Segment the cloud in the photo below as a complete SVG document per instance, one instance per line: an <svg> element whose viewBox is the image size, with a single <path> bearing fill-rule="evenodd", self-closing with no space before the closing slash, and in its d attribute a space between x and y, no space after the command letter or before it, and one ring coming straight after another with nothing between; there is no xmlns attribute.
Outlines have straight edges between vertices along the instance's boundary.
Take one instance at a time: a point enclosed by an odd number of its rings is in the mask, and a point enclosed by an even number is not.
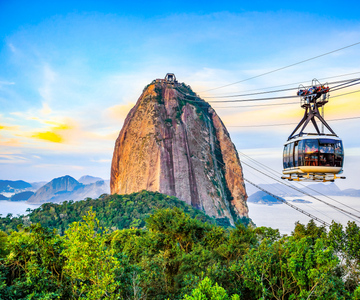
<svg viewBox="0 0 360 300"><path fill-rule="evenodd" d="M15 164L24 163L28 163L29 161L28 159L24 157L14 153L9 154L5 153L7 154L0 154L0 163L3 164Z"/></svg>
<svg viewBox="0 0 360 300"><path fill-rule="evenodd" d="M46 115L50 114L52 111L48 103L44 102L43 103L42 102L43 106L40 112L42 113L40 114Z"/></svg>
<svg viewBox="0 0 360 300"><path fill-rule="evenodd" d="M36 118L34 119L38 121L51 126L48 130L44 131L39 131L30 133L28 136L32 138L41 140L54 143L64 143L65 141L65 136L68 136L68 131L72 130L74 126L69 124L70 123L73 123L73 121L68 119L67 122L69 123L64 123L54 122L56 121L43 120Z"/></svg>
<svg viewBox="0 0 360 300"><path fill-rule="evenodd" d="M15 82L1 81L0 82L0 88L5 85L15 85Z"/></svg>
<svg viewBox="0 0 360 300"><path fill-rule="evenodd" d="M91 159L91 162L103 163L107 163L111 162L111 159Z"/></svg>
<svg viewBox="0 0 360 300"><path fill-rule="evenodd" d="M19 127L17 126L12 126L4 125L0 124L0 130L9 131L15 130Z"/></svg>
<svg viewBox="0 0 360 300"><path fill-rule="evenodd" d="M23 146L23 143L19 141L19 140L15 138L5 139L2 138L0 142L0 146L5 146L3 147L7 146L14 147L19 147Z"/></svg>
<svg viewBox="0 0 360 300"><path fill-rule="evenodd" d="M40 132L32 134L31 137L34 138L51 142L58 143L62 143L64 140L61 135L58 134L54 132L48 131L44 132Z"/></svg>
<svg viewBox="0 0 360 300"><path fill-rule="evenodd" d="M15 47L12 43L9 43L8 46L13 53L15 53L17 50Z"/></svg>
<svg viewBox="0 0 360 300"><path fill-rule="evenodd" d="M117 120L121 119L125 119L128 114L135 104L133 103L129 103L125 104L121 104L113 106L108 108L106 114L111 118Z"/></svg>

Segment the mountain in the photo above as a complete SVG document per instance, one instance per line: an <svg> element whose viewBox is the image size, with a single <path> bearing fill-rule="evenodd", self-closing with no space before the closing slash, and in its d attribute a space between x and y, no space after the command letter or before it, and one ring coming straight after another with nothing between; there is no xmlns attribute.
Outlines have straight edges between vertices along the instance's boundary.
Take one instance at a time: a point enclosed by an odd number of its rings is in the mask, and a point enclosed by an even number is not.
<svg viewBox="0 0 360 300"><path fill-rule="evenodd" d="M31 182L31 186L32 186L31 190L36 192L36 191L47 183L46 181L41 181L39 182Z"/></svg>
<svg viewBox="0 0 360 300"><path fill-rule="evenodd" d="M304 192L305 193L316 196L320 195L319 193L329 196L341 196L360 197L360 190L356 189L348 189L342 190L334 183L326 183L309 184L302 187L298 185L294 185L298 190L298 191L286 186L279 183L275 183L273 184L259 184L259 186L272 193L278 196L285 197L295 197L304 196ZM251 185L246 186L249 196L255 193L259 190ZM284 182L286 184L290 184L292 183Z"/></svg>
<svg viewBox="0 0 360 300"><path fill-rule="evenodd" d="M282 197L288 197L299 196L303 195L302 193L288 187L282 184L278 183L273 183L275 184L259 184L260 187L266 190L275 195ZM246 189L247 187L248 194L251 195L259 191L260 190L256 188L249 184L247 184ZM283 183L287 184L289 183L285 182Z"/></svg>
<svg viewBox="0 0 360 300"><path fill-rule="evenodd" d="M0 180L0 193L4 192L7 193L14 193L17 191L26 189L32 187L31 184L22 180L13 181L9 180Z"/></svg>
<svg viewBox="0 0 360 300"><path fill-rule="evenodd" d="M1 194L0 195L0 200L8 200L9 198Z"/></svg>
<svg viewBox="0 0 360 300"><path fill-rule="evenodd" d="M51 181L39 189L33 196L29 198L28 203L33 203L56 202L51 200L52 198L64 193L71 191L73 191L76 187L80 185L80 183L72 177L68 175L62 177L56 178Z"/></svg>
<svg viewBox="0 0 360 300"><path fill-rule="evenodd" d="M275 204L281 204L283 203L279 200L273 197L262 191L258 191L250 196L249 197L247 201L253 203L262 204L266 204L270 205Z"/></svg>
<svg viewBox="0 0 360 300"><path fill-rule="evenodd" d="M346 189L342 191L343 194L347 196L356 197L360 197L360 190L358 189L359 190L355 189Z"/></svg>
<svg viewBox="0 0 360 300"><path fill-rule="evenodd" d="M71 200L75 201L82 200L88 197L92 198L96 198L105 193L109 193L109 186L102 180L89 184L82 184L72 177L68 175L62 177L56 178L51 181L40 188L34 195L29 198L28 203L35 203L39 204L47 202L59 202Z"/></svg>
<svg viewBox="0 0 360 300"><path fill-rule="evenodd" d="M82 176L79 180L78 178L78 182L86 185L87 184L95 183L95 182L99 181L103 181L103 179L99 177L95 177L87 175L84 175L86 176Z"/></svg>
<svg viewBox="0 0 360 300"><path fill-rule="evenodd" d="M14 195L10 197L10 201L25 201L29 199L33 194L34 196L34 192L30 191L24 191L26 192L21 192Z"/></svg>
<svg viewBox="0 0 360 300"><path fill-rule="evenodd" d="M233 225L237 218L248 215L247 199L240 161L235 147L231 140L228 132L220 118L209 104L197 97L190 87L184 84L170 83L166 80L158 79L147 86L127 117L116 141L112 160L110 185L112 194L127 194L144 190L155 191L176 197L216 218L228 218Z"/></svg>
<svg viewBox="0 0 360 300"><path fill-rule="evenodd" d="M307 187L302 188L301 190L313 195L320 193L327 195L331 195L335 196L337 195L341 196L342 194L342 192L334 182L328 184L320 183L308 185ZM309 190L309 188L308 187L312 188L311 189L316 191L316 192Z"/></svg>

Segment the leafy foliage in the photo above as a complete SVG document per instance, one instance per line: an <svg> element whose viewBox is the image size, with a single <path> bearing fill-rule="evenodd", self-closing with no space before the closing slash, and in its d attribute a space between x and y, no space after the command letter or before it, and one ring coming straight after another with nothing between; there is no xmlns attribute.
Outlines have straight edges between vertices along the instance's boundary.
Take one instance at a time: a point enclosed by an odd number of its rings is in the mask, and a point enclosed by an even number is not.
<svg viewBox="0 0 360 300"><path fill-rule="evenodd" d="M297 224L291 236L281 236L277 230L263 227L255 228L238 223L235 228L220 227L211 219L206 223L198 213L188 213L175 205L171 208L166 207L157 209L145 219L145 226L121 229L110 231L102 226L100 219L96 219L94 211L88 209L81 220L73 222L61 237L54 229L48 229L39 224L33 224L8 233L0 232L0 299L184 299L189 300L204 299L360 299L359 270L360 228L353 222L349 222L346 228L334 222L329 231L311 221L307 225Z"/></svg>

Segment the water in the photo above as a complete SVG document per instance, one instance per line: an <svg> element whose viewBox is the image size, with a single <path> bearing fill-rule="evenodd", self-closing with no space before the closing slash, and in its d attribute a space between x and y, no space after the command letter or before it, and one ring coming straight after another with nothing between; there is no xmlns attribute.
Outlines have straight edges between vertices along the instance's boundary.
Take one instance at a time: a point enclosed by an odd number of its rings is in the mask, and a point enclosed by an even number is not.
<svg viewBox="0 0 360 300"><path fill-rule="evenodd" d="M279 229L282 234L289 234L293 231L295 222L298 221L303 224L307 224L310 219L309 217L284 204L277 204L272 206L250 203L248 203L249 209L249 216L258 227L263 226L275 228ZM330 224L332 220L344 224L345 226L348 221L353 221L355 219L357 224L360 225L360 219L355 218L353 219L310 197L306 196L302 197L287 197L286 200L301 199L310 201L313 203L298 203L290 202L290 203L323 220ZM329 196L329 197L360 211L360 197ZM353 210L327 198L322 196L317 196L317 198L339 207L356 215L360 216L360 213Z"/></svg>
<svg viewBox="0 0 360 300"><path fill-rule="evenodd" d="M25 201L0 201L0 211L1 217L5 217L9 213L13 214L13 216L15 216L23 214L27 214L26 210L28 209L26 208L31 208L32 210L37 208L41 205L31 204L29 204Z"/></svg>

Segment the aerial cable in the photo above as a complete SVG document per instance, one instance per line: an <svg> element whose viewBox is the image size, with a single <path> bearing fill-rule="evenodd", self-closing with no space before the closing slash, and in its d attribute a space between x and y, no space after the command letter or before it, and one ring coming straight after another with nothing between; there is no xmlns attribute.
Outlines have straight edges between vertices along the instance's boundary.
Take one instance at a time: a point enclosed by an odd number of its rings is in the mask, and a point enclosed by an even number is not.
<svg viewBox="0 0 360 300"><path fill-rule="evenodd" d="M235 82L229 84L214 88L203 91L201 92L205 92L219 89L230 86L247 81L263 76L282 70L289 68L293 66L319 58L336 52L352 47L356 45L360 44L360 42L359 42L340 48L336 49L314 57L303 60L299 62L288 65L274 70L270 71L254 76Z"/></svg>
<svg viewBox="0 0 360 300"><path fill-rule="evenodd" d="M298 183L299 185L319 194L320 195L325 197L346 207L360 213L360 211L339 201L328 196L314 189L299 182ZM252 161L258 165L264 168L268 169L268 171L277 176L280 174L281 175L282 175L281 173L271 168L249 156L239 151L238 151L240 155ZM291 185L290 182L289 185Z"/></svg>
<svg viewBox="0 0 360 300"><path fill-rule="evenodd" d="M360 84L360 82L355 82L357 83L350 84L345 86L339 87L335 89L330 89L330 91L335 91L350 87L356 85Z"/></svg>
<svg viewBox="0 0 360 300"><path fill-rule="evenodd" d="M227 128L230 127L262 127L277 126L281 126L294 125L299 123L283 123L281 124L268 124L250 125L232 125L226 126ZM327 121L341 121L345 120L360 119L360 116L356 116L358 117L341 118L337 119L331 119Z"/></svg>
<svg viewBox="0 0 360 300"><path fill-rule="evenodd" d="M225 100L210 100L206 102L212 103L224 103L243 102L263 101L277 100L282 99L288 99L297 98L300 96L294 95L290 96L273 97L259 98L245 99ZM185 93L179 92L182 94L186 97L192 97L196 99L200 99L202 100L195 100L185 99L184 97L184 101L191 102L205 102L204 100L199 97L183 94ZM330 88L330 92L335 91L355 85L360 84L360 82L357 82L350 85L339 87L334 90L332 89L334 88Z"/></svg>
<svg viewBox="0 0 360 300"><path fill-rule="evenodd" d="M246 92L250 92L255 91L264 90L272 88L276 88L288 86L295 85L303 84L306 80L302 80L304 81L292 83L280 85L275 86L271 86L260 88L248 90L241 91L242 93ZM349 73L335 76L320 78L317 80L322 81L328 79L342 77L357 74L359 74L360 72L352 72L354 73ZM331 83L333 84L338 83L346 81L347 80L341 80L343 81L337 81ZM239 92L235 92L233 93L237 93ZM293 88L296 89L298 88ZM206 98L208 97L203 97ZM330 82L329 84L331 84Z"/></svg>
<svg viewBox="0 0 360 300"><path fill-rule="evenodd" d="M232 106L214 107L212 108L235 108L250 107L265 106L280 105L297 104L299 104L298 100L297 102L293 102L277 103L266 104L250 105ZM360 90L350 92L341 94L340 95L330 96L330 99L343 96L346 95L360 92ZM291 123L294 124L299 124L297 123ZM284 124L287 125L289 124Z"/></svg>
<svg viewBox="0 0 360 300"><path fill-rule="evenodd" d="M241 94L232 95L214 96L207 96L201 97L206 99L215 98L226 98L241 97L255 95L271 93L276 93L286 91L294 90L298 90L298 87L293 87L291 88L283 89L266 91L253 93ZM360 80L360 78L354 78L352 79L344 80L326 83L326 85L336 84L339 83L343 83L345 84Z"/></svg>
<svg viewBox="0 0 360 300"><path fill-rule="evenodd" d="M337 222L339 223L339 221L335 219L332 217L331 217L320 211L314 207L309 205L305 203L302 203L311 209L316 211L318 213L330 219L332 219ZM259 176L258 175L254 175L256 174L252 172L248 169L245 171L255 176ZM285 192L276 186L274 186L272 187L281 192ZM262 182L263 181L267 182L267 184L271 184L270 181L266 181L266 180L262 178ZM276 197L275 199L277 199Z"/></svg>
<svg viewBox="0 0 360 300"><path fill-rule="evenodd" d="M359 221L354 219L353 217L360 219L360 216L358 216L345 210L327 202L299 189L293 186L285 184L285 183L281 181L276 178L274 178L267 174L259 170L247 163L243 161L243 165L244 164L253 169L264 175L269 177L278 182L295 190L301 193L319 201L331 207L341 213L354 220L359 222Z"/></svg>
<svg viewBox="0 0 360 300"><path fill-rule="evenodd" d="M356 79L352 79L340 84L336 86L331 87L331 91L332 90L341 86L343 86L351 83L356 82L360 80L359 78L354 78Z"/></svg>
<svg viewBox="0 0 360 300"><path fill-rule="evenodd" d="M212 108L216 109L220 108L218 109L227 108L233 108L250 107L258 107L265 106L282 105L299 104L299 101L295 102L291 102L279 103L266 104L250 105L234 106L233 106L213 107Z"/></svg>
<svg viewBox="0 0 360 300"><path fill-rule="evenodd" d="M243 177L245 181L251 184L260 190L263 191L271 196L276 199L287 205L300 212L306 215L312 219L317 221L325 226L330 227L330 224L317 217L294 205L290 203L282 198L275 195L270 192L267 191L249 180Z"/></svg>

